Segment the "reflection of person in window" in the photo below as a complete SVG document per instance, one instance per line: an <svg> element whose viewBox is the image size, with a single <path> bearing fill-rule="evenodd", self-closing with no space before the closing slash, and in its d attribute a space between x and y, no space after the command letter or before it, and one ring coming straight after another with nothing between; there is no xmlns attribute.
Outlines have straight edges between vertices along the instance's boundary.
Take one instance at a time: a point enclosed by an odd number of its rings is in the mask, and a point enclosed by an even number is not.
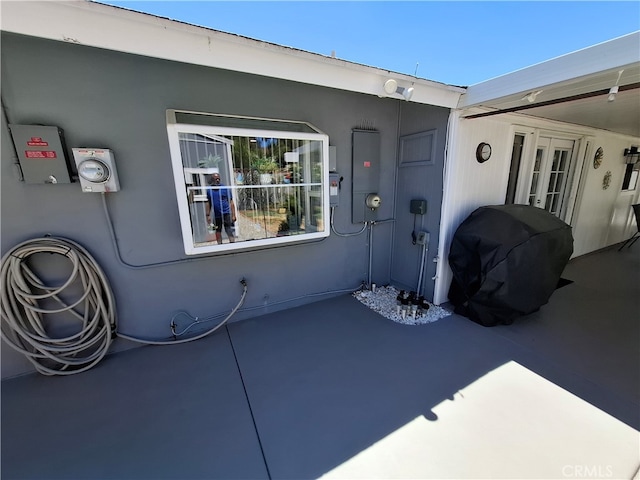
<svg viewBox="0 0 640 480"><path fill-rule="evenodd" d="M210 222L216 226L216 239L218 244L222 244L222 229L223 225L230 243L235 242L235 238L233 228L236 218L235 207L230 189L222 185L219 173L214 173L211 177L210 184L214 187L207 190L207 194L206 217L210 218Z"/></svg>

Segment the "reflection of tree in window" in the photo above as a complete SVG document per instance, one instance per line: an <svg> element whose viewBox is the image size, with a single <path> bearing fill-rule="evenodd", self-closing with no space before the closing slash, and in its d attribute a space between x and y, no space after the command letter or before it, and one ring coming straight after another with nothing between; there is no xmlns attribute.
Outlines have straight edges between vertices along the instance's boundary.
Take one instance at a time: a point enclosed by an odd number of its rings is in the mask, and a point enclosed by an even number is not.
<svg viewBox="0 0 640 480"><path fill-rule="evenodd" d="M287 158L299 159L299 155L285 156L299 150L301 145L309 143L294 139L278 139L258 137L233 137L233 169L243 172L243 184L238 186L238 205L244 215L261 222L265 238L284 234L291 235L304 231L302 208L303 190L299 185L303 180L299 162L288 162ZM316 160L320 165L314 167L313 175L321 179L321 162ZM320 169L320 174L315 174ZM320 157L316 151L316 157Z"/></svg>
<svg viewBox="0 0 640 480"><path fill-rule="evenodd" d="M176 156L179 151L184 182L192 197L187 203L193 246L200 252L199 246L209 247L209 240L200 210L203 205L196 198L207 194L208 183L197 175L218 169L221 177L233 196L237 214L236 231L236 244L251 241L261 241L260 245L270 245L262 240L274 239L275 244L277 237L307 235L313 238L328 235L322 224L325 204L328 208L328 199L324 199L323 180L327 166L323 164L323 149L327 148L328 137L306 124L278 122L200 114L180 113L186 123L169 124L170 140L172 144L172 161L176 169ZM251 125L253 121L258 128L252 130L242 129L241 124ZM275 127L273 133L258 127ZM183 234L186 238L186 227L183 219ZM196 121L201 118L205 119L201 125ZM186 217L182 208L180 218ZM220 130L214 125L220 121Z"/></svg>

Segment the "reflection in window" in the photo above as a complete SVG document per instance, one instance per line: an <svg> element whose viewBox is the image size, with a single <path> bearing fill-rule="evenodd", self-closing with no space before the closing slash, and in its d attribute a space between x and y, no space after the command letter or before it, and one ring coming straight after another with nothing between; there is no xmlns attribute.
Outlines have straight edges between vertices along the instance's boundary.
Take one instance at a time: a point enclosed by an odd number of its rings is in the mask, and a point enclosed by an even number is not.
<svg viewBox="0 0 640 480"><path fill-rule="evenodd" d="M323 133L268 131L215 125L217 116L208 117L207 125L178 125L169 110L168 115L168 128L186 253L204 253L298 241L327 236L328 196L326 190L328 171L328 138ZM242 123L251 126L251 118Z"/></svg>

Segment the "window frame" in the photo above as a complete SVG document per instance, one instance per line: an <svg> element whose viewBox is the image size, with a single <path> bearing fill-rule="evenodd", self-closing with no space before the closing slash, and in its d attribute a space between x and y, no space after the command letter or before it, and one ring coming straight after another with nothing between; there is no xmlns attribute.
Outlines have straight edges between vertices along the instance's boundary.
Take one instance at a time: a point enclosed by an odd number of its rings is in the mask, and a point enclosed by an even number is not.
<svg viewBox="0 0 640 480"><path fill-rule="evenodd" d="M298 244L325 238L330 235L329 220L329 139L327 135L307 122L268 119L255 117L236 116L168 109L166 113L167 130L171 163L173 172L174 183L184 249L187 255L218 254L246 250L253 250L289 244ZM184 193L187 186L185 179L185 172L180 145L180 133L203 135L209 137L216 136L220 137L231 136L258 137L321 142L321 151L322 175L320 189L322 193L322 229L314 232L229 243L196 246L189 206L188 195ZM299 124L307 127L317 133L238 127L217 126L188 123L177 123L176 113L191 113L208 117L231 118L246 120L277 122L284 124ZM317 182L305 184L305 188L312 188ZM272 188L271 185L257 188Z"/></svg>
<svg viewBox="0 0 640 480"><path fill-rule="evenodd" d="M637 162L633 164L625 163L625 170L623 174L623 178L621 186L621 193L630 192L634 192L639 184L640 170L640 166Z"/></svg>

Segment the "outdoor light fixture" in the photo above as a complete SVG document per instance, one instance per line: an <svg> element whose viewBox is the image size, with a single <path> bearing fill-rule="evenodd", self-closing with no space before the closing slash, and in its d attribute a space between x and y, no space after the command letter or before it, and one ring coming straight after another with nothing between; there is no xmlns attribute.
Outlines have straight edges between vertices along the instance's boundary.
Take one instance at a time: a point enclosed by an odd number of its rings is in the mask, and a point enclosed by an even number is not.
<svg viewBox="0 0 640 480"><path fill-rule="evenodd" d="M622 74L625 70L620 70L618 74L617 80L614 86L610 89L608 97L608 102L614 102L616 98L616 94L618 93L619 89L618 85Z"/></svg>
<svg viewBox="0 0 640 480"><path fill-rule="evenodd" d="M530 103L533 103L536 99L539 94L543 92L543 90L539 90L537 91L533 91L529 93L522 98L522 100L526 100Z"/></svg>
<svg viewBox="0 0 640 480"><path fill-rule="evenodd" d="M413 95L414 89L413 87L404 87L398 86L397 80L391 79L385 81L383 86L384 90L387 95L391 95L396 93L402 95L406 101L409 101Z"/></svg>

